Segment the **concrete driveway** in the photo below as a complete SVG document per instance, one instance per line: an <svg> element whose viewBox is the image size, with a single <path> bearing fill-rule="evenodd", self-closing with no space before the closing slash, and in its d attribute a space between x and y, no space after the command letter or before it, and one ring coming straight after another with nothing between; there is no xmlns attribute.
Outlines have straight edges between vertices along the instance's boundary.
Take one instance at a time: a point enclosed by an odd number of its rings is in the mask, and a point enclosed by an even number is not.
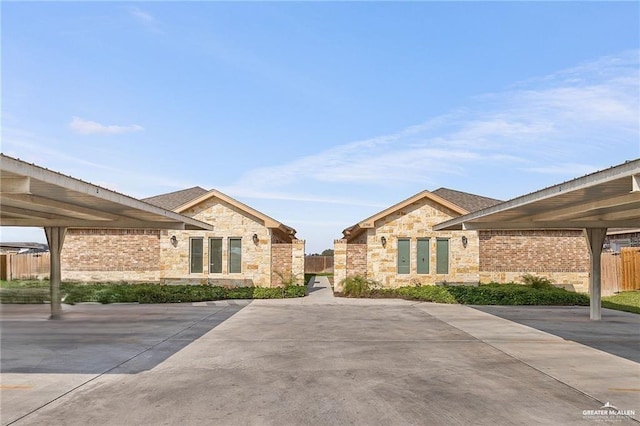
<svg viewBox="0 0 640 426"><path fill-rule="evenodd" d="M598 349L470 307L391 300L333 299L321 280L306 299L254 301L246 306L217 303L166 305L77 305L61 322L42 321L25 306L2 310L2 424L111 425L325 425L329 424L400 425L592 424L601 421L634 422L627 417L591 412L608 404L640 415L640 364L606 351L606 344ZM603 311L603 321L611 332L605 336L595 333L593 339L639 343L640 316ZM556 308L555 321L572 318L577 309L588 318L588 308ZM100 368L88 368L86 359L100 359ZM527 315L535 317L535 307ZM92 321L98 311L100 321Z"/></svg>

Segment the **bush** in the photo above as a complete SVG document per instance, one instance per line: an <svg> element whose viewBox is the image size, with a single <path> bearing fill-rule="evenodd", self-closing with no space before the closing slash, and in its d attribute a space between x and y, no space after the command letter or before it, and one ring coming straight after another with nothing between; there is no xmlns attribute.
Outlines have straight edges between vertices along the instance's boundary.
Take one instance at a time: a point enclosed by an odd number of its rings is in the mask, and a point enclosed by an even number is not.
<svg viewBox="0 0 640 426"><path fill-rule="evenodd" d="M536 289L550 289L555 288L551 280L545 277L541 277L530 274L526 274L521 277L524 284Z"/></svg>
<svg viewBox="0 0 640 426"><path fill-rule="evenodd" d="M589 297L584 294L570 292L566 290L552 286L548 287L543 284L537 287L530 285L522 285L514 283L502 284L494 283L478 285L477 287L455 286L445 286L451 295L455 298L458 303L476 305L580 305L582 306L589 305Z"/></svg>
<svg viewBox="0 0 640 426"><path fill-rule="evenodd" d="M456 299L450 294L446 287L430 286L402 287L395 289L397 296L405 299L416 300L440 303L457 303Z"/></svg>
<svg viewBox="0 0 640 426"><path fill-rule="evenodd" d="M531 284L525 285L514 283L503 284L493 283L476 286L456 286L446 285L442 286L426 285L405 286L393 289L381 289L376 282L359 276L343 279L343 295L350 297L378 297L399 298L440 303L457 303L471 305L569 305L589 306L589 295L571 292L564 289L553 286L548 279L531 276L527 278Z"/></svg>
<svg viewBox="0 0 640 426"><path fill-rule="evenodd" d="M341 282L343 290L343 295L349 297L365 297L371 295L372 290L380 288L380 284L372 280L369 280L364 277L358 275L356 276L348 277Z"/></svg>
<svg viewBox="0 0 640 426"><path fill-rule="evenodd" d="M198 285L131 284L121 283L87 284L75 283L62 283L61 292L64 296L64 302L70 304L85 302L97 302L105 304L114 303L174 303L207 301L231 299L261 299L301 297L306 294L306 286L291 285L287 287L273 288L251 287L237 287L227 288L218 286ZM16 303L5 301L4 292L9 289L3 289L3 295L2 299L4 303ZM43 294L46 294L48 301L48 290L43 288Z"/></svg>

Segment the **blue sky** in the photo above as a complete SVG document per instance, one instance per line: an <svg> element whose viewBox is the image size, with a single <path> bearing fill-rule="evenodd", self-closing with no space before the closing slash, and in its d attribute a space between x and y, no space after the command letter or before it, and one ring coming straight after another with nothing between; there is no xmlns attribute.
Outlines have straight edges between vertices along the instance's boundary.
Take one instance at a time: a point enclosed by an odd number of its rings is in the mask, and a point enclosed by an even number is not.
<svg viewBox="0 0 640 426"><path fill-rule="evenodd" d="M632 159L640 157L640 7L638 2L447 2L2 2L2 152L135 197L145 197L195 186L218 189L298 230L310 254L330 247L343 229L417 192L445 187L505 200ZM45 241L43 231L2 228L2 241Z"/></svg>

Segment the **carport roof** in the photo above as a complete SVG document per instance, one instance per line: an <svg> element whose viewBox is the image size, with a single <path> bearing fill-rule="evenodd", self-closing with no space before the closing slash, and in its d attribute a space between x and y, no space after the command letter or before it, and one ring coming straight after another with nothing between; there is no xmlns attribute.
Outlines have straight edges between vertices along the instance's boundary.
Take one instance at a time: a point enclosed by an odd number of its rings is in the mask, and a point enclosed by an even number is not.
<svg viewBox="0 0 640 426"><path fill-rule="evenodd" d="M213 230L211 225L199 221L119 193L4 155L0 153L0 226L54 227L127 228L177 229Z"/></svg>
<svg viewBox="0 0 640 426"><path fill-rule="evenodd" d="M534 192L436 225L434 230L529 229L576 229L599 228L637 228L640 224L640 159L635 159L616 166Z"/></svg>

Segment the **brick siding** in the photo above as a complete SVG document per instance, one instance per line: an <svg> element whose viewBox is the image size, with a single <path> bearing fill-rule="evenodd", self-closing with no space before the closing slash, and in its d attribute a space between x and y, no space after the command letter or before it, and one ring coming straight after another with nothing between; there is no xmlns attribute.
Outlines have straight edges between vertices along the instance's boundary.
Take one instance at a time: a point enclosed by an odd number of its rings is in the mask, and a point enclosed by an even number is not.
<svg viewBox="0 0 640 426"><path fill-rule="evenodd" d="M587 272L589 268L589 253L585 238L581 231L564 230L548 231L480 231L479 235L480 243L480 272L489 272L518 271L531 273L540 272Z"/></svg>
<svg viewBox="0 0 640 426"><path fill-rule="evenodd" d="M132 229L68 229L66 235L61 255L61 260L63 279L94 280L116 280L120 279L129 280L158 280L160 271L160 231L156 230Z"/></svg>
<svg viewBox="0 0 640 426"><path fill-rule="evenodd" d="M292 244L282 243L272 244L272 270L271 285L276 287L282 284L282 276L285 280L291 277L292 273L292 255L293 249Z"/></svg>
<svg viewBox="0 0 640 426"><path fill-rule="evenodd" d="M356 275L367 276L367 244L347 244L347 260L346 262L347 276L352 276Z"/></svg>

